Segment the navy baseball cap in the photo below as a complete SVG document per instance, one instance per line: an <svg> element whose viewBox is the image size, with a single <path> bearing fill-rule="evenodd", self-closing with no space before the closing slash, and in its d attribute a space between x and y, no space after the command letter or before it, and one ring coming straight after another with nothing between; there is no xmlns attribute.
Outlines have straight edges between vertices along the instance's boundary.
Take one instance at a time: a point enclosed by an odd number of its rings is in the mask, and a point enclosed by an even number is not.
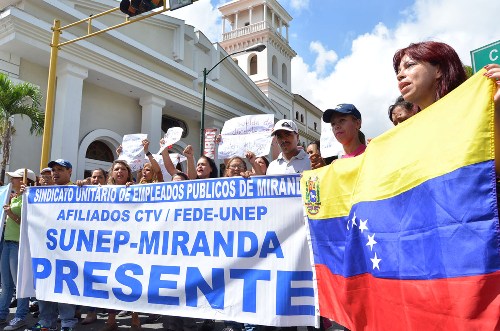
<svg viewBox="0 0 500 331"><path fill-rule="evenodd" d="M56 165L59 165L68 169L72 169L72 165L69 161L62 159L59 159L51 161L48 163L48 167L52 168Z"/></svg>
<svg viewBox="0 0 500 331"><path fill-rule="evenodd" d="M358 119L361 119L361 114L353 104L340 104L335 107L335 108L331 109L327 109L323 114L322 120L325 122L329 124L334 113L338 113L346 115L351 115Z"/></svg>

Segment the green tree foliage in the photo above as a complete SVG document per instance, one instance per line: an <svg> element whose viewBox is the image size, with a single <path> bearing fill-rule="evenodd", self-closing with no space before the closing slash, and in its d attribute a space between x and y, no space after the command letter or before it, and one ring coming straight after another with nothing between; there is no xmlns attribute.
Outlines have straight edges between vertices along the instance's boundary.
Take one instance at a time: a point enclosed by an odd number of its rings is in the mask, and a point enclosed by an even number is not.
<svg viewBox="0 0 500 331"><path fill-rule="evenodd" d="M473 70L471 66L465 65L464 66L464 67L466 74L467 79L471 77L473 74Z"/></svg>
<svg viewBox="0 0 500 331"><path fill-rule="evenodd" d="M12 138L15 130L12 124L12 117L15 115L27 116L31 121L30 134L42 135L44 124L44 112L40 111L41 93L38 87L30 83L14 84L7 75L0 73L0 139L3 155L0 165L1 171L0 176L0 180L4 180L5 174L5 170L10 158L10 149Z"/></svg>

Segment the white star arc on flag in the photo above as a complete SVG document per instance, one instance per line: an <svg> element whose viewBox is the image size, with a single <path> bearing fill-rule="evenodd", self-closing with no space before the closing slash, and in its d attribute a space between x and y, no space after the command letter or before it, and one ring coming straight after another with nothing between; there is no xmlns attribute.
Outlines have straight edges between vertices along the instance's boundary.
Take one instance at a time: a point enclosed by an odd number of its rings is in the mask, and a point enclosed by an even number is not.
<svg viewBox="0 0 500 331"><path fill-rule="evenodd" d="M381 260L381 259L378 258L376 253L375 251L375 255L374 258L369 259L372 261L373 265L373 269L375 269L375 268L379 270L380 270L379 265L379 264Z"/></svg>
<svg viewBox="0 0 500 331"><path fill-rule="evenodd" d="M362 220L360 220L359 230L360 230L362 234L364 230L368 230L368 228L366 224L367 224L368 220L368 219L364 221Z"/></svg>
<svg viewBox="0 0 500 331"><path fill-rule="evenodd" d="M377 243L374 239L375 234L371 235L373 236L368 235L368 244L367 242L366 246L370 246L370 250L372 251L373 249L373 245L377 244Z"/></svg>
<svg viewBox="0 0 500 331"><path fill-rule="evenodd" d="M356 215L354 212L353 218L350 220L348 220L347 225L347 230L350 230L349 223L352 222L354 224L356 224L355 219L356 219Z"/></svg>

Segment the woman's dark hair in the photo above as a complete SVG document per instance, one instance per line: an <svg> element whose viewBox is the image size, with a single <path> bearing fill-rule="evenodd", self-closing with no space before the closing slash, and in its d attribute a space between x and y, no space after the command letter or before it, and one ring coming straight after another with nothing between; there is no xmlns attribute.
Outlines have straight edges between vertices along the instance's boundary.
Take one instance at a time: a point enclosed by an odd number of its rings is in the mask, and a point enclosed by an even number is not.
<svg viewBox="0 0 500 331"><path fill-rule="evenodd" d="M316 141L312 141L309 145L317 145L315 146L319 148L317 149L320 149L319 145L319 143L320 145L319 140L314 140Z"/></svg>
<svg viewBox="0 0 500 331"><path fill-rule="evenodd" d="M413 43L408 46L408 47L398 50L393 57L393 67L397 75L398 74L401 61L405 54L417 62L426 62L437 67L441 73L441 77L438 82L437 91L437 99L442 98L466 80L466 73L458 55L452 47L442 42L429 41Z"/></svg>
<svg viewBox="0 0 500 331"><path fill-rule="evenodd" d="M218 178L218 170L214 160L209 157L205 156L201 156L200 159L203 158L207 161L211 168L211 172L210 173L209 178Z"/></svg>
<svg viewBox="0 0 500 331"><path fill-rule="evenodd" d="M179 171L175 173L173 177L172 175L172 178L176 176L179 176L183 178L183 180L189 180L189 179L188 175L183 172Z"/></svg>
<svg viewBox="0 0 500 331"><path fill-rule="evenodd" d="M390 106L389 105L388 114L389 118L392 123L392 114L395 108L399 106L407 110L408 111L412 111L416 107L418 112L418 107L416 106L412 103L404 100L403 96L399 96L396 100L395 103Z"/></svg>
<svg viewBox="0 0 500 331"><path fill-rule="evenodd" d="M266 168L268 168L270 163L268 159L264 156L261 156L256 158L257 159L262 159L266 165Z"/></svg>
<svg viewBox="0 0 500 331"><path fill-rule="evenodd" d="M364 134L360 129L358 132L358 138L363 145L366 145L366 138Z"/></svg>
<svg viewBox="0 0 500 331"><path fill-rule="evenodd" d="M97 168L93 170L92 173L95 171L100 171L104 177L105 178L107 177L107 173L104 169L100 168Z"/></svg>

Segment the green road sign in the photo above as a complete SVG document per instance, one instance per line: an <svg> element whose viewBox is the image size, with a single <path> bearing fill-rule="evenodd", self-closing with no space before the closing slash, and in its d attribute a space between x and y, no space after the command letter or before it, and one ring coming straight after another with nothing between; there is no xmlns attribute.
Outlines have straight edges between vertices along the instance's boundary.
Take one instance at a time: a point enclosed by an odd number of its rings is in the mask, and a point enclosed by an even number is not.
<svg viewBox="0 0 500 331"><path fill-rule="evenodd" d="M500 40L495 42L472 51L471 52L472 68L474 73L475 73L487 64L494 63L500 64Z"/></svg>

